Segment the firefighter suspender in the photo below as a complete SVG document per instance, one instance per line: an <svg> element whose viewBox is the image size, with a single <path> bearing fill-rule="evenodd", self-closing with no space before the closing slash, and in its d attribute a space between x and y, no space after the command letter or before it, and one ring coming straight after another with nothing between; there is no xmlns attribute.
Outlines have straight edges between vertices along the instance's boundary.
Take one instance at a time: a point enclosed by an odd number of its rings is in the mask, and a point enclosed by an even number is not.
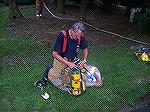
<svg viewBox="0 0 150 112"><path fill-rule="evenodd" d="M63 45L62 52L65 52L66 51L67 43L67 36L65 31L63 30L64 31L60 31L62 32L64 36Z"/></svg>
<svg viewBox="0 0 150 112"><path fill-rule="evenodd" d="M66 31L62 30L64 31L60 31L63 33L64 37L62 50L63 54L66 50L67 44L67 38ZM78 39L78 47L77 45L78 49L80 44L80 39Z"/></svg>

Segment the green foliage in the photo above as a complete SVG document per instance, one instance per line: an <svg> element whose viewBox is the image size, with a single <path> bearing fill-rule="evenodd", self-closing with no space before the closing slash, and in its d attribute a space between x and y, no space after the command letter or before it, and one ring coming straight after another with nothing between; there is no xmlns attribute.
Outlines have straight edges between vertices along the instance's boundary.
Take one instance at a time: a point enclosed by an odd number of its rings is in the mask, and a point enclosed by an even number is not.
<svg viewBox="0 0 150 112"><path fill-rule="evenodd" d="M18 4L31 4L35 3L36 0L16 0ZM9 0L0 0L0 3L3 3L5 5L9 5Z"/></svg>
<svg viewBox="0 0 150 112"><path fill-rule="evenodd" d="M145 14L144 19L144 27L146 32L150 32L150 12L149 12Z"/></svg>
<svg viewBox="0 0 150 112"><path fill-rule="evenodd" d="M150 12L146 12L145 14L138 17L137 16L137 21L143 25L144 27L143 26L144 30L143 31L147 33L149 33L150 31Z"/></svg>
<svg viewBox="0 0 150 112"><path fill-rule="evenodd" d="M102 10L106 12L111 12L113 8L113 4L112 6L113 1L111 0L102 0L103 5L102 6Z"/></svg>

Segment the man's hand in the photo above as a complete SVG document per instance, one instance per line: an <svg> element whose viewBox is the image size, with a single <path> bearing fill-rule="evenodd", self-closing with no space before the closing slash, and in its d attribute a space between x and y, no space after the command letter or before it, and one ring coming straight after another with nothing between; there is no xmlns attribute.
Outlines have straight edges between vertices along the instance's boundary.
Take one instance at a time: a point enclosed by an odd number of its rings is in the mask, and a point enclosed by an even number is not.
<svg viewBox="0 0 150 112"><path fill-rule="evenodd" d="M77 68L77 65L73 64L75 63L69 62L68 65L69 68L74 69L72 68Z"/></svg>
<svg viewBox="0 0 150 112"><path fill-rule="evenodd" d="M83 60L79 63L79 67L80 69L83 68L86 63L86 62L87 61Z"/></svg>

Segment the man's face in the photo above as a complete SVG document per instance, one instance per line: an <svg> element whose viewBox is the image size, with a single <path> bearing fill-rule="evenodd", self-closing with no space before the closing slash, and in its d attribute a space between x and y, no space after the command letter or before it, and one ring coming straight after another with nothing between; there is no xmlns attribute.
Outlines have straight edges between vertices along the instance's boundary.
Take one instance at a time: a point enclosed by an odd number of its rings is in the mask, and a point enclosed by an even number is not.
<svg viewBox="0 0 150 112"><path fill-rule="evenodd" d="M74 38L77 39L78 39L82 36L84 36L84 32L79 31L75 32L74 30Z"/></svg>

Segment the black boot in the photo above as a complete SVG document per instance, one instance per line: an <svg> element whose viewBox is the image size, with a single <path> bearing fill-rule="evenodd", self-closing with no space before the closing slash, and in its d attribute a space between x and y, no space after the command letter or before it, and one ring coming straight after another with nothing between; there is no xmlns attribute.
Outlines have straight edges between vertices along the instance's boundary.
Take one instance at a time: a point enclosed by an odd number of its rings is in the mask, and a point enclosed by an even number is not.
<svg viewBox="0 0 150 112"><path fill-rule="evenodd" d="M41 88L47 85L46 84L43 80L37 80L34 84L35 87Z"/></svg>
<svg viewBox="0 0 150 112"><path fill-rule="evenodd" d="M41 88L47 85L48 81L48 74L49 70L53 67L52 66L50 63L46 68L45 73L44 71L42 80L37 80L34 84L35 87Z"/></svg>

